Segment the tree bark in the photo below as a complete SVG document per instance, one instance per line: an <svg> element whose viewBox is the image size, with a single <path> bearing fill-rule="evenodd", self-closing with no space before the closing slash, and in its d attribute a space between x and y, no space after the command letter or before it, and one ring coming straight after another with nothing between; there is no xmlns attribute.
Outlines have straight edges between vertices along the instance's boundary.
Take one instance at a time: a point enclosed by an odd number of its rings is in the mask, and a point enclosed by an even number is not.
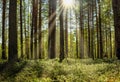
<svg viewBox="0 0 120 82"><path fill-rule="evenodd" d="M56 55L56 5L57 3L56 2L58 1L54 0L49 0L49 26L48 31L49 29L48 40L48 51L49 57L50 59L54 59Z"/></svg>
<svg viewBox="0 0 120 82"><path fill-rule="evenodd" d="M66 8L65 19L65 54L67 58L68 55L68 10Z"/></svg>
<svg viewBox="0 0 120 82"><path fill-rule="evenodd" d="M9 57L8 55L9 59L7 60L12 61L16 61L18 58L18 52L17 41L18 43L17 38L17 0L10 0L9 7L9 46L8 44L9 48L9 52L8 50Z"/></svg>
<svg viewBox="0 0 120 82"><path fill-rule="evenodd" d="M99 43L100 41L99 45L100 43L100 58L103 58L103 47L102 38L102 34L101 21L101 4L100 0L98 0L98 4L99 12L99 29L100 39Z"/></svg>
<svg viewBox="0 0 120 82"><path fill-rule="evenodd" d="M116 55L119 60L120 58L120 1L118 0L112 0L113 7L114 19L115 33L115 40L116 46L115 44L116 48Z"/></svg>
<svg viewBox="0 0 120 82"><path fill-rule="evenodd" d="M3 8L2 15L2 59L7 59L6 50L6 44L5 33L6 35L5 30L5 21L6 17L5 19L6 13L5 14L6 10L6 0L2 0L3 2L3 6L2 10Z"/></svg>
<svg viewBox="0 0 120 82"><path fill-rule="evenodd" d="M64 55L64 32L63 21L63 7L61 8L62 10L62 11L61 11L59 19L60 19L60 62L62 62L62 60L63 60L65 56ZM60 6L61 6L63 2L62 1L62 0L60 2Z"/></svg>
<svg viewBox="0 0 120 82"><path fill-rule="evenodd" d="M43 1L39 0L39 59L43 58L42 57L42 29L41 31L42 27L41 29L42 23L41 12L42 14L41 9L42 2Z"/></svg>

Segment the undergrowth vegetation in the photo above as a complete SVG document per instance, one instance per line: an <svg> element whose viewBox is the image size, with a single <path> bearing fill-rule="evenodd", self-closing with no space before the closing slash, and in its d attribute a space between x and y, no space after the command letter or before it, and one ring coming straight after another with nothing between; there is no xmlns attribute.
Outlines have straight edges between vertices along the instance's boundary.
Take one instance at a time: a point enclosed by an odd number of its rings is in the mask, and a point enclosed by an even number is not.
<svg viewBox="0 0 120 82"><path fill-rule="evenodd" d="M94 60L90 59L81 59L83 60L75 59L65 59L62 64L58 62L58 59L50 60L45 59L43 60L34 60L20 61L13 64L11 64L4 62L1 61L0 66L0 82L120 82L120 61L116 60L102 60L98 59Z"/></svg>

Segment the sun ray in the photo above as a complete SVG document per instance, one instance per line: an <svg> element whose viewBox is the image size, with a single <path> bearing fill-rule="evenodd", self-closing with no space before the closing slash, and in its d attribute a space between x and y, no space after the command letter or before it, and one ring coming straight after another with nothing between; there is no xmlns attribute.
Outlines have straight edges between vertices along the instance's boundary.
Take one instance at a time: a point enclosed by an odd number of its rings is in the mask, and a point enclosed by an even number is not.
<svg viewBox="0 0 120 82"><path fill-rule="evenodd" d="M63 5L65 8L69 8L73 7L74 3L74 0L63 0Z"/></svg>

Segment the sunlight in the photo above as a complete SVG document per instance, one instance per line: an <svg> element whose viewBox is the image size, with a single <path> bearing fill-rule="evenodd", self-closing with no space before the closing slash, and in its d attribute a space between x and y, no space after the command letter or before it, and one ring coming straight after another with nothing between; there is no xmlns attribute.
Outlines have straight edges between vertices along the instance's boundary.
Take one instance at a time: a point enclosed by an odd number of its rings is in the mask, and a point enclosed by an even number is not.
<svg viewBox="0 0 120 82"><path fill-rule="evenodd" d="M63 0L63 3L64 7L69 8L71 8L73 6L74 2L73 0Z"/></svg>

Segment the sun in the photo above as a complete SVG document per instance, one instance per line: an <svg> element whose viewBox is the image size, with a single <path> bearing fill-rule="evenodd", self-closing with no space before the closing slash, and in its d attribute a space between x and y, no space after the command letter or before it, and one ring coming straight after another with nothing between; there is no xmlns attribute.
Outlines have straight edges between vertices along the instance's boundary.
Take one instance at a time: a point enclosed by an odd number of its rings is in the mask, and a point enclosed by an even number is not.
<svg viewBox="0 0 120 82"><path fill-rule="evenodd" d="M63 0L63 6L67 8L71 8L73 6L74 2L73 0Z"/></svg>

